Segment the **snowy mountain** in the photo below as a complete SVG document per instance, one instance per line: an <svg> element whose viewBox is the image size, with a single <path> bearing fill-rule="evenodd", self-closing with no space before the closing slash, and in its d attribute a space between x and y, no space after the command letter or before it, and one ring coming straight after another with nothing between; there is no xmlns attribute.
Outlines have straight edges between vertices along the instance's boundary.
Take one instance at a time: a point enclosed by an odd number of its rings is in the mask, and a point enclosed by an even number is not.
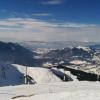
<svg viewBox="0 0 100 100"><path fill-rule="evenodd" d="M94 54L94 51L93 50L89 48L87 48L83 47L85 48L80 47L82 48L78 47L71 47L73 48L68 48L60 49L52 50L46 54L43 55L43 58L48 59L49 59L48 61L49 63L49 60L53 63L58 63L62 61L64 61L65 64L68 64L70 61L77 60L89 62L91 62Z"/></svg>
<svg viewBox="0 0 100 100"><path fill-rule="evenodd" d="M35 60L32 58L37 55L36 53L32 52L29 50L23 47L16 43L8 43L0 42L0 61L8 62L13 63L19 64L26 65L26 64L31 66L34 65Z"/></svg>
<svg viewBox="0 0 100 100"><path fill-rule="evenodd" d="M42 41L28 41L26 42L21 42L21 45L30 50L33 52L37 53L39 55L35 56L34 57L36 63L38 63L34 65L37 66L43 66L48 63L51 65L57 64L63 62L65 62L63 63L67 65L72 61L77 60L81 62L91 63L91 64L95 63L100 64L99 60L100 58L100 49L98 49L99 47L99 43L89 43L91 42L87 43L85 41L85 43L80 42L64 41L46 42Z"/></svg>
<svg viewBox="0 0 100 100"><path fill-rule="evenodd" d="M84 51L91 52L91 49L88 47L80 46L76 47L79 49L83 49Z"/></svg>
<svg viewBox="0 0 100 100"><path fill-rule="evenodd" d="M0 62L0 86L6 86L13 85L17 85L24 84L24 77L23 79L24 74L20 72L17 68L10 64L7 64L3 62Z"/></svg>
<svg viewBox="0 0 100 100"><path fill-rule="evenodd" d="M18 45L20 44L12 43L8 43L0 42L0 100L51 100L100 100L100 86L99 82L85 82L86 80L89 81L95 81L99 80L100 82L100 73L99 69L100 67L98 64L100 56L100 52L97 51L100 49L96 49L86 46L79 46L63 48L53 48L51 44L51 48L41 48L35 49L33 50L34 46L32 45L31 44L32 50L32 52L29 48ZM27 77L29 85L25 85L26 77ZM48 43L42 43L45 47ZM41 67L37 67L35 66L40 66ZM54 65L58 64L58 66ZM45 66L42 65L44 64ZM62 67L64 66L65 68Z"/></svg>
<svg viewBox="0 0 100 100"><path fill-rule="evenodd" d="M25 83L26 67L21 65L13 64L6 63L2 62L0 62L0 86L3 86L16 85L24 84ZM54 82L52 83L57 82L61 82L62 80L58 77L49 69L38 67L27 67L27 76L30 76L28 77L32 79L28 82L35 84L33 83L49 83Z"/></svg>
<svg viewBox="0 0 100 100"><path fill-rule="evenodd" d="M51 76L53 75L49 74L50 68L49 70L41 68L42 69L38 68L37 66L49 68L50 67L52 67L56 65L61 65L70 66L79 70L85 71L87 72L91 72L95 74L99 74L98 73L96 70L98 69L96 64L99 62L99 57L97 61L97 58L99 54L97 55L95 51L89 47L80 46L76 47L70 47L59 49L38 49L38 53L36 52L31 51L28 49L23 47L18 44L14 43L8 43L0 42L0 61L1 63L0 68L1 74L0 72L1 79L1 83L0 81L1 86L2 84L6 85L7 83L8 85L12 83L12 85L15 84L23 84L24 80L25 70L25 66L30 66L32 67L28 67L29 75L33 80L32 79L31 83L35 83L33 82L34 78L36 80L34 81L41 82L40 79L38 81L38 73L41 77L44 76L48 76L47 78L45 77L46 81L48 78L48 81L53 81L53 80ZM15 71L11 73L16 73L15 76L9 76L10 74L6 77L6 74L11 72L11 70L13 70ZM24 67L12 65L15 64L24 65ZM16 79L18 78L19 81L16 82L16 80L10 80L10 78L12 79ZM9 80L6 83L5 77ZM56 76L57 76L58 78L58 72ZM21 76L19 77L16 76L16 75ZM33 68L33 67L37 67L37 68ZM4 83L2 83L2 79L3 81ZM35 69L36 73L34 71ZM56 73L52 73L55 74L56 74ZM38 56L38 60L37 58ZM3 61L3 65L2 63ZM90 69L91 67L91 71ZM43 78L42 80L44 80ZM95 62L97 63L94 63ZM4 72L5 71L7 72ZM36 74L33 74L34 73Z"/></svg>

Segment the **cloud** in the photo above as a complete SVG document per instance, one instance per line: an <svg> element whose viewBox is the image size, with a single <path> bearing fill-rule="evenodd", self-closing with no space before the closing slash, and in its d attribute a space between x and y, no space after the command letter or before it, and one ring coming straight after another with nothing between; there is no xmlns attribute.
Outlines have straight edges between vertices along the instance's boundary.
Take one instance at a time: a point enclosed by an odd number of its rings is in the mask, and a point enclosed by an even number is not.
<svg viewBox="0 0 100 100"><path fill-rule="evenodd" d="M64 1L62 0L47 0L46 2L46 0L42 2L42 4L49 5L57 5L62 3Z"/></svg>
<svg viewBox="0 0 100 100"><path fill-rule="evenodd" d="M42 16L44 17L47 16L45 17L50 16L53 14L47 13L35 13L31 15L35 16L39 16L43 17Z"/></svg>
<svg viewBox="0 0 100 100"><path fill-rule="evenodd" d="M84 40L91 41L100 41L100 27L99 25L91 24L86 24L70 23L53 23L40 20L36 19L28 18L10 18L6 19L1 19L0 22L0 37L13 38L15 38L23 40L28 40L45 41L57 41L57 40L61 41L65 40L63 41L72 41L70 40L75 41L73 40L78 41L86 41Z"/></svg>

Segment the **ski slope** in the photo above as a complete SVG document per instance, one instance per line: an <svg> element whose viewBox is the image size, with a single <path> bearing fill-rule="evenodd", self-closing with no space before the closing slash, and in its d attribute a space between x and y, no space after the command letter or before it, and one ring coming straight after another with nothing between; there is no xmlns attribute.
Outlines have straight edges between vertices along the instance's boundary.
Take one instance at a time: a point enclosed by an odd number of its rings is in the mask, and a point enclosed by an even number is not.
<svg viewBox="0 0 100 100"><path fill-rule="evenodd" d="M0 87L0 100L100 100L100 83L98 82L80 82L76 81L78 82L64 82L50 83L40 84L32 85L28 85L12 86L4 87Z"/></svg>
<svg viewBox="0 0 100 100"><path fill-rule="evenodd" d="M89 82L83 81L83 82L75 80L71 82L63 82L56 76L52 72L50 69L43 68L37 67L28 67L27 70L27 74L32 77L37 84L31 85L26 85L23 83L20 82L23 82L24 81L20 79L20 75L25 75L26 68L23 66L15 64L9 65L0 64L0 84L2 86L1 84L5 84L4 87L0 87L0 100L100 100L100 83L98 82ZM65 73L72 77L75 78L74 76L71 76L72 75L68 72ZM19 83L21 84L20 86ZM6 78L5 76L6 74Z"/></svg>
<svg viewBox="0 0 100 100"><path fill-rule="evenodd" d="M24 77L26 74L26 67L21 65L14 64L10 65L12 64L8 64L2 63L0 61L0 86L4 86L15 85L20 85L25 83ZM50 69L43 68L39 67L27 67L27 75L29 75L35 83L48 83L61 82L61 79L60 79L54 74L53 73Z"/></svg>
<svg viewBox="0 0 100 100"><path fill-rule="evenodd" d="M27 75L31 76L31 77L35 82L39 84L40 83L48 83L57 82L61 82L61 78L60 80L54 73L53 75L53 72L49 69L38 67L27 67ZM25 72L26 69L25 66L17 65L18 64L13 64L13 66L15 66L21 73L25 74L26 70Z"/></svg>

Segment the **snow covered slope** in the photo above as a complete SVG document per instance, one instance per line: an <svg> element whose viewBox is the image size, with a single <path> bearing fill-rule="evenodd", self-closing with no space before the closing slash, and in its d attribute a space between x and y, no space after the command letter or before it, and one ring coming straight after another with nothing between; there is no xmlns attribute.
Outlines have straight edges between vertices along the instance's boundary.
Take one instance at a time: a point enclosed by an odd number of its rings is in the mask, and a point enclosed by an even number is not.
<svg viewBox="0 0 100 100"><path fill-rule="evenodd" d="M0 86L4 86L13 85L17 85L24 84L24 82L23 75L24 77L23 73L20 72L17 68L10 64L7 64L3 62L0 62Z"/></svg>
<svg viewBox="0 0 100 100"><path fill-rule="evenodd" d="M61 81L57 76L53 74L51 70L49 69L38 67L27 67L27 74L33 78L36 83L44 83L57 82L61 82ZM24 66L13 64L13 66L17 66L16 67L21 73L25 73L25 66Z"/></svg>
<svg viewBox="0 0 100 100"><path fill-rule="evenodd" d="M98 82L60 82L56 83L49 83L45 84L29 85L13 86L5 87L1 87L0 90L0 100L100 100L100 83Z"/></svg>
<svg viewBox="0 0 100 100"><path fill-rule="evenodd" d="M79 49L83 49L85 51L90 52L92 50L88 47L80 46L76 47Z"/></svg>
<svg viewBox="0 0 100 100"><path fill-rule="evenodd" d="M1 63L0 61L0 86L16 85L24 84L24 78L26 71L26 67L21 65L14 64L10 65L12 64ZM27 75L28 75L37 83L42 83L57 82L61 82L61 80L54 74L53 74L51 70L45 68L37 67L27 67Z"/></svg>

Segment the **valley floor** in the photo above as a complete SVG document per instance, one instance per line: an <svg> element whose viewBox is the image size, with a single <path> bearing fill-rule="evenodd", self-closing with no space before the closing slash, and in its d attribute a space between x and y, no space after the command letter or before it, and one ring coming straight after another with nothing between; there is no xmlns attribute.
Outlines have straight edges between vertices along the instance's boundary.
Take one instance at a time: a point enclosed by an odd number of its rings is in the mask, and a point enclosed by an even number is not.
<svg viewBox="0 0 100 100"><path fill-rule="evenodd" d="M62 82L52 83L48 83L32 85L26 85L12 86L0 87L0 100L100 100L100 83L98 82L84 82L86 81L82 82L75 81L73 82Z"/></svg>

